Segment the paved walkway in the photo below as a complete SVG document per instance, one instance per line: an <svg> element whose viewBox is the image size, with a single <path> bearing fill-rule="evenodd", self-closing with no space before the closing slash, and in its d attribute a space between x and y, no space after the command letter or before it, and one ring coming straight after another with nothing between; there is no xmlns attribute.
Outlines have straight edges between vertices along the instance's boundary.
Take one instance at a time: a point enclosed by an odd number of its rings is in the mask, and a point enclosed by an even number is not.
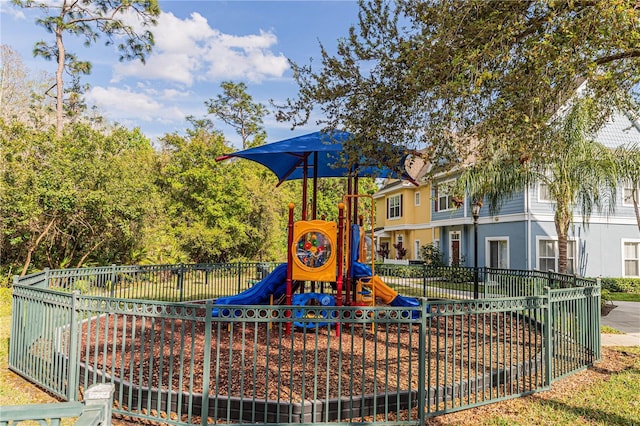
<svg viewBox="0 0 640 426"><path fill-rule="evenodd" d="M613 301L612 304L617 306L608 315L601 317L601 324L616 329L626 334L602 334L601 337L602 346L640 346L640 302L632 302Z"/></svg>

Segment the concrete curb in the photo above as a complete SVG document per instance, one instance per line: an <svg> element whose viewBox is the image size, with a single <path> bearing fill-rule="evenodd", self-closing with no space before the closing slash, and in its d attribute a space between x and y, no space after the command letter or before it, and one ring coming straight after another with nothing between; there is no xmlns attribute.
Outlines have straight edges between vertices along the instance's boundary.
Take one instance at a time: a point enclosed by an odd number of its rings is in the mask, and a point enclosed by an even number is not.
<svg viewBox="0 0 640 426"><path fill-rule="evenodd" d="M601 334L601 346L640 346L640 302L634 302L612 301L611 303L616 306L609 314L601 318L601 324L607 326L611 327L626 334Z"/></svg>
<svg viewBox="0 0 640 426"><path fill-rule="evenodd" d="M603 347L608 346L640 346L640 333L628 333L626 334L601 334L601 344Z"/></svg>

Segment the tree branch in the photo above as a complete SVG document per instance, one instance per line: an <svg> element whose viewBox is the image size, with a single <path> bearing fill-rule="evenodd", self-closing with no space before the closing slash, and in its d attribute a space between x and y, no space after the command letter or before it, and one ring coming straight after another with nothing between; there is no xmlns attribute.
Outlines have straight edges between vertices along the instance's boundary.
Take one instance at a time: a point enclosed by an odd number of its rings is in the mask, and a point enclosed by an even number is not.
<svg viewBox="0 0 640 426"><path fill-rule="evenodd" d="M640 57L640 49L632 49L627 51L603 57L596 60L595 62L598 66L604 64L623 59L627 59L631 58Z"/></svg>

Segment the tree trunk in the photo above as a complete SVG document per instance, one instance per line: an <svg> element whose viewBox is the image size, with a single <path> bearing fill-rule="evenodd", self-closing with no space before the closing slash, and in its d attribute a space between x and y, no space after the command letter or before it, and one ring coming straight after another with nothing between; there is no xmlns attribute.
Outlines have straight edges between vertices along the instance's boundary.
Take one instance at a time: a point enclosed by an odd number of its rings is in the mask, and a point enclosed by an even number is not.
<svg viewBox="0 0 640 426"><path fill-rule="evenodd" d="M99 241L85 253L78 262L76 266L77 268L81 268L83 266L82 265L88 256L98 248L104 241Z"/></svg>
<svg viewBox="0 0 640 426"><path fill-rule="evenodd" d="M632 199L635 213L636 217L637 225L640 232L640 211L638 201L638 192L636 188L634 188L632 192Z"/></svg>
<svg viewBox="0 0 640 426"><path fill-rule="evenodd" d="M33 252L35 251L44 237L49 231L56 219L55 216L47 225L43 231L38 237L34 243L34 244L29 247L23 268L22 272L21 272L20 276L25 276L30 264Z"/></svg>
<svg viewBox="0 0 640 426"><path fill-rule="evenodd" d="M66 57L65 48L62 39L62 28L58 25L55 30L57 51L58 52L56 76L56 135L61 138L63 130L63 114L64 106L63 102L64 90L63 75Z"/></svg>
<svg viewBox="0 0 640 426"><path fill-rule="evenodd" d="M555 216L555 224L558 240L558 273L565 274L567 273L567 242L569 226L571 221L571 217L568 213L568 209L558 206Z"/></svg>

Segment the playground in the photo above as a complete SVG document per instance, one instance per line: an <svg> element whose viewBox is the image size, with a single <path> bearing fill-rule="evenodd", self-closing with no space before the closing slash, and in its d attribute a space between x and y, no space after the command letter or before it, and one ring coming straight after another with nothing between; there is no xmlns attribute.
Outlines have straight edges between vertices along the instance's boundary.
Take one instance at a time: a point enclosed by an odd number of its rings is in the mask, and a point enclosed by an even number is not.
<svg viewBox="0 0 640 426"><path fill-rule="evenodd" d="M222 158L247 158L270 167L280 180L302 179L303 195L300 205L288 205L287 262L271 266L233 264L122 266L44 271L15 279L9 368L62 399L79 400L86 388L95 383L114 383L114 414L167 424L254 424L311 423L424 424L424 418L549 389L554 381L594 363L600 356L599 323L600 287L596 282L571 276L530 271L475 269L480 281L479 299L469 299L469 270L452 267L431 271L424 265L407 266L394 272L375 262L371 241L375 241L373 202L361 203L369 197L357 193L357 178L375 172L412 180L402 172L364 167L328 167L341 151L340 141L349 135L340 133L325 141L305 138L248 149ZM336 221L317 219L315 179L336 176L350 178L349 191L336 207ZM463 277L459 283L442 277ZM412 295L401 294L400 289L412 289ZM308 180L313 190L308 200Z"/></svg>

